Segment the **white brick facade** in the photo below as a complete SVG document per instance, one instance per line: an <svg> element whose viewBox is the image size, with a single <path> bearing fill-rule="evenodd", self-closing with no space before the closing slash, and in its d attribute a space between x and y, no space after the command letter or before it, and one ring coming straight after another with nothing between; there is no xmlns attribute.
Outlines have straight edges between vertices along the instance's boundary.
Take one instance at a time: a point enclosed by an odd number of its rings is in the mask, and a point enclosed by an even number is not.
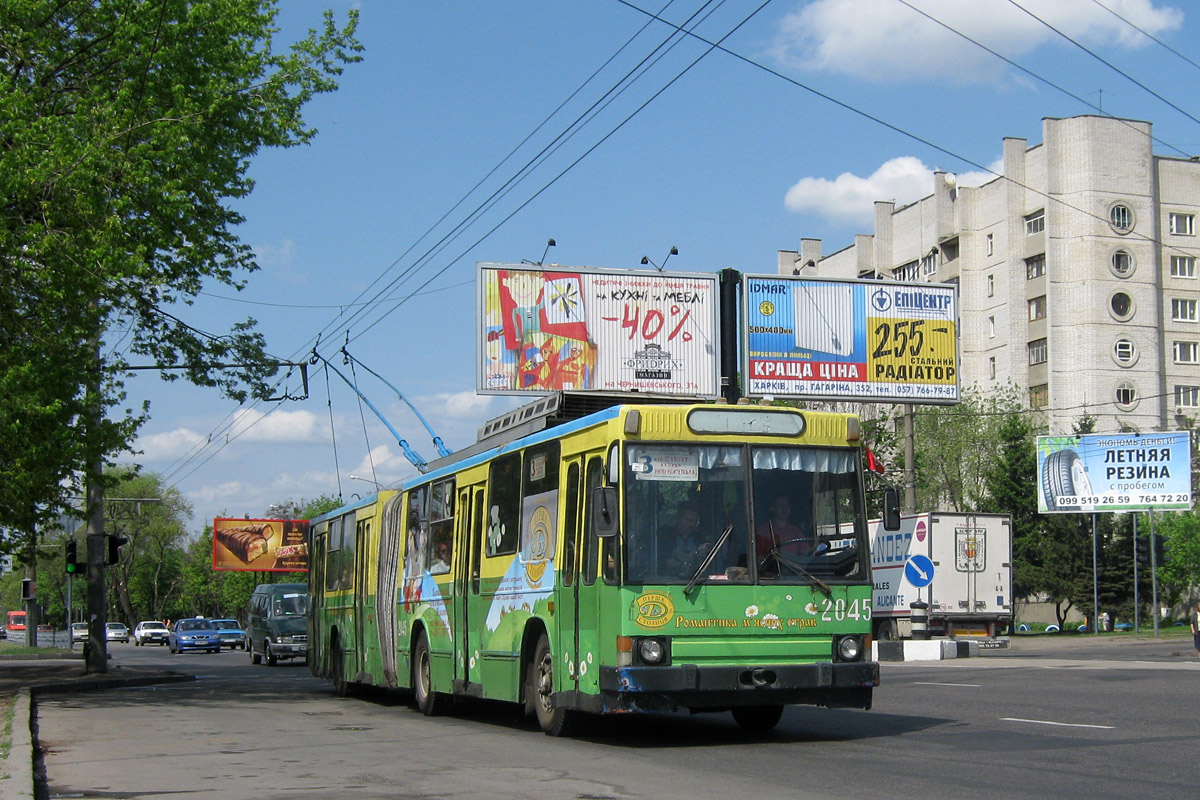
<svg viewBox="0 0 1200 800"><path fill-rule="evenodd" d="M1022 139L1004 140L1003 176L979 187L955 187L951 176L936 172L933 194L899 209L889 202L876 202L874 235L856 235L854 245L822 258L820 240L804 239L799 252L780 251L779 272L826 278L870 278L956 282L960 285L960 351L962 386L990 388L1013 382L1047 415L1050 433L1066 433L1084 413L1097 417L1097 432L1178 429L1183 417L1200 418L1200 279L1200 161L1153 155L1150 123L1093 116L1043 120L1043 144L1030 146Z"/></svg>

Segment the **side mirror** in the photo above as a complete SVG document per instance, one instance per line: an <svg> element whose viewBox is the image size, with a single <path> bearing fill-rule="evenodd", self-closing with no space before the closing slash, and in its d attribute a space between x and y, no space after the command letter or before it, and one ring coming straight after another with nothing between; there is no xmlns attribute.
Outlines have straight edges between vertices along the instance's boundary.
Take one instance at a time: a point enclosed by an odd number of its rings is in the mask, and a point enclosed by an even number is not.
<svg viewBox="0 0 1200 800"><path fill-rule="evenodd" d="M887 531L895 531L899 530L901 526L900 511L900 502L899 491L894 487L888 486L884 491L883 527Z"/></svg>
<svg viewBox="0 0 1200 800"><path fill-rule="evenodd" d="M619 504L617 488L609 486L600 486L594 490L592 500L591 517L592 529L598 537L607 538L616 536L619 529Z"/></svg>

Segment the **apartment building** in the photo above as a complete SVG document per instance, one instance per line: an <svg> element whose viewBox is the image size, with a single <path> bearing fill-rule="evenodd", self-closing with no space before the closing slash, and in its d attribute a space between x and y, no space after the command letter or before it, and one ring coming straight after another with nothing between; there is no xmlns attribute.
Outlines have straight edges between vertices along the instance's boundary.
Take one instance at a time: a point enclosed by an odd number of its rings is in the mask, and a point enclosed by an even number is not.
<svg viewBox="0 0 1200 800"><path fill-rule="evenodd" d="M901 208L883 200L875 203L874 233L857 235L853 245L825 257L819 239L802 239L800 250L779 252L779 273L824 278L954 282L960 286L960 368L963 386L993 387L1011 382L1026 391L1031 406L1045 412L1051 433L1066 433L1083 413L1097 417L1097 432L1171 430L1195 424L1200 413L1200 280L1197 276L1200 159L1155 155L1149 122L1091 116L1044 120L1041 145L1010 137L1003 142L1003 176L978 187L958 187L952 174L936 172L931 195Z"/></svg>

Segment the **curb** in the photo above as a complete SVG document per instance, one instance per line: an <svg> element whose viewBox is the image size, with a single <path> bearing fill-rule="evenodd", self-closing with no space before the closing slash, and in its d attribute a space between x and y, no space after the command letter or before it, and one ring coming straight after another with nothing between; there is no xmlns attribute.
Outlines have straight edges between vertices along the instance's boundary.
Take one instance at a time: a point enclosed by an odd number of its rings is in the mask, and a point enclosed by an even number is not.
<svg viewBox="0 0 1200 800"><path fill-rule="evenodd" d="M58 694L124 687L134 687L165 683L191 682L196 680L194 675L182 673L159 673L150 675L124 675L118 676L100 675L82 679L55 681L21 687L15 696L11 743L7 759L0 762L0 796L8 800L33 800L35 796L35 768L40 756L34 744L37 739L36 696L40 694Z"/></svg>

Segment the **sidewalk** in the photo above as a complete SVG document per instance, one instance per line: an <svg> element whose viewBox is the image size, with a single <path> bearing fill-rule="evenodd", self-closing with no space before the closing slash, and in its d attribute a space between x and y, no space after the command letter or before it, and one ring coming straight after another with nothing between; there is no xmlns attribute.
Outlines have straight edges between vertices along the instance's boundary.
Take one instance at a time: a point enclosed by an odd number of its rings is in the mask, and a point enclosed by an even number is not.
<svg viewBox="0 0 1200 800"><path fill-rule="evenodd" d="M31 800L35 797L34 786L35 743L37 732L35 701L38 694L92 690L195 680L194 675L169 670L114 666L110 663L108 671L102 674L87 674L80 653L42 657L18 656L0 656L0 698L15 697L12 720L11 743L7 759L0 760L0 796L8 800Z"/></svg>

